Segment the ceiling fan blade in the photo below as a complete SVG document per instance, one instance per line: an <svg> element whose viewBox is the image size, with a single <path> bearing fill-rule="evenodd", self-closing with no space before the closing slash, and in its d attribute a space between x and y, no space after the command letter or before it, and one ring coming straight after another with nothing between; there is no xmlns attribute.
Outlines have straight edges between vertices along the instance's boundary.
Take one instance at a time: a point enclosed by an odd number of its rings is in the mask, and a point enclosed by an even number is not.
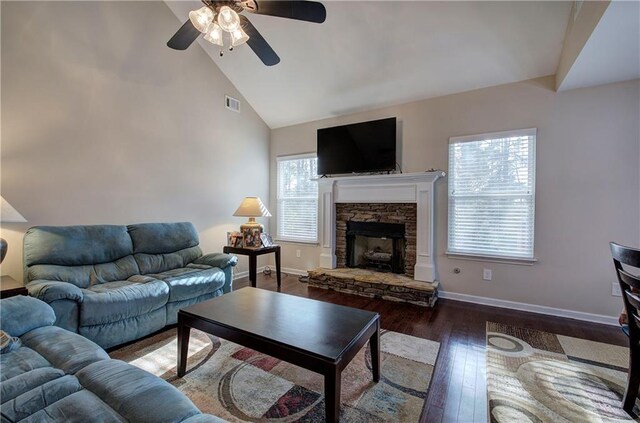
<svg viewBox="0 0 640 423"><path fill-rule="evenodd" d="M247 34L250 37L247 43L257 56L262 60L265 65L270 66L276 65L280 62L280 58L248 19L244 15L240 15L242 28Z"/></svg>
<svg viewBox="0 0 640 423"><path fill-rule="evenodd" d="M318 2L312 1L286 0L276 1L260 0L256 0L257 6L257 10L246 9L247 11L263 15L267 15L318 23L323 23L326 18L326 10L323 4Z"/></svg>
<svg viewBox="0 0 640 423"><path fill-rule="evenodd" d="M194 27L190 20L187 20L183 25L173 36L167 43L168 47L178 50L184 50L188 48L197 38L201 33L199 30Z"/></svg>

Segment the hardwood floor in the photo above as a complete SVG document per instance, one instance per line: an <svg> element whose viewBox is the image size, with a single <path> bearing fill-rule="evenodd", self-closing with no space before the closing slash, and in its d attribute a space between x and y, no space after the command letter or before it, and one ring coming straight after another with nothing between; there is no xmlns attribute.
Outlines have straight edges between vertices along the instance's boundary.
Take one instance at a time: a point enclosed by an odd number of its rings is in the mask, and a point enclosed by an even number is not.
<svg viewBox="0 0 640 423"><path fill-rule="evenodd" d="M298 281L297 275L283 275L281 292L378 312L381 316L381 328L440 342L440 351L432 379L429 395L420 422L487 422L485 362L485 327L487 321L503 323L624 346L628 345L627 339L617 327L583 322L575 320L441 299L433 309L346 294L310 287ZM270 276L259 274L257 284L259 288L277 291L274 271ZM247 277L234 282L234 289L250 285Z"/></svg>

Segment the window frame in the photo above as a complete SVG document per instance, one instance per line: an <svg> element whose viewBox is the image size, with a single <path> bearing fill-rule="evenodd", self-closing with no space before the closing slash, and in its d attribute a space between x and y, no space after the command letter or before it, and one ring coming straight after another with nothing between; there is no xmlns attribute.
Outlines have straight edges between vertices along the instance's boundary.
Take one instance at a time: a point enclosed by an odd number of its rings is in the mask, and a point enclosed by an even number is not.
<svg viewBox="0 0 640 423"><path fill-rule="evenodd" d="M277 156L276 159L276 226L276 241L281 242L316 245L319 245L318 239L318 201L317 190L315 199L316 203L315 211L316 227L314 239L303 239L284 236L280 233L280 220L282 216L280 185L280 171L279 166L281 161L286 161L308 159L317 159L317 155L314 151L313 152L305 153Z"/></svg>
<svg viewBox="0 0 640 423"><path fill-rule="evenodd" d="M454 137L450 137L447 151L449 160L450 150L452 145L466 142L489 141L497 139L528 136L533 137L532 148L530 152L532 164L531 204L533 205L531 216L532 240L531 245L531 256L527 257L503 255L484 254L477 252L451 251L450 246L451 237L449 229L451 212L450 207L450 195L451 189L449 184L447 191L448 204L447 223L447 250L445 254L450 258L475 261L492 262L509 264L528 265L532 265L538 261L535 255L535 222L536 200L536 177L537 159L536 155L537 145L537 128L519 129ZM449 161L449 174L453 172ZM488 198L492 196L487 195Z"/></svg>

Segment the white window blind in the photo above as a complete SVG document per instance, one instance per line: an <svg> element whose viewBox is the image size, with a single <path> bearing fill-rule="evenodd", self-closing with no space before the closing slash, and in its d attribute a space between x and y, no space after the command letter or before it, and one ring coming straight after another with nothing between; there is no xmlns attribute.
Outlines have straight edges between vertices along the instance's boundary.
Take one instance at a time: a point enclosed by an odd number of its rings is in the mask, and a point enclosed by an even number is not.
<svg viewBox="0 0 640 423"><path fill-rule="evenodd" d="M317 178L317 158L313 155L300 155L277 158L278 167L277 174L277 206L278 230L277 239L284 240L306 242L317 242L317 209L318 193L317 182L311 179Z"/></svg>
<svg viewBox="0 0 640 423"><path fill-rule="evenodd" d="M535 166L536 128L515 131L451 138L449 148L448 252L452 254L530 260L534 259Z"/></svg>

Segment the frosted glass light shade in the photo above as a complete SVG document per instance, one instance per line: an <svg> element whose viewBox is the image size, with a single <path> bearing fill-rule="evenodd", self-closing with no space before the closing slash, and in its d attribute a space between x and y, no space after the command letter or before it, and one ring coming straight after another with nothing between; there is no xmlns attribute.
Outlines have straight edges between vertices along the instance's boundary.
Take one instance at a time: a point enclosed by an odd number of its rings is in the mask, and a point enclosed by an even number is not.
<svg viewBox="0 0 640 423"><path fill-rule="evenodd" d="M209 26L213 20L214 16L214 13L209 7L205 6L197 10L189 12L189 19L196 29L203 33L207 32Z"/></svg>
<svg viewBox="0 0 640 423"><path fill-rule="evenodd" d="M218 23L222 29L230 33L240 28L240 19L238 14L234 10L227 6L222 6L219 11L217 19Z"/></svg>
<svg viewBox="0 0 640 423"><path fill-rule="evenodd" d="M270 217L271 215L264 204L262 202L259 197L246 197L238 208L234 213L233 216L244 217Z"/></svg>
<svg viewBox="0 0 640 423"><path fill-rule="evenodd" d="M210 42L215 45L221 46L222 47L223 45L222 30L218 24L214 22L210 26L207 33L204 37L204 39Z"/></svg>
<svg viewBox="0 0 640 423"><path fill-rule="evenodd" d="M230 33L231 39L231 45L234 47L242 44L248 41L249 40L249 36L244 32L242 28L238 28L238 29Z"/></svg>

